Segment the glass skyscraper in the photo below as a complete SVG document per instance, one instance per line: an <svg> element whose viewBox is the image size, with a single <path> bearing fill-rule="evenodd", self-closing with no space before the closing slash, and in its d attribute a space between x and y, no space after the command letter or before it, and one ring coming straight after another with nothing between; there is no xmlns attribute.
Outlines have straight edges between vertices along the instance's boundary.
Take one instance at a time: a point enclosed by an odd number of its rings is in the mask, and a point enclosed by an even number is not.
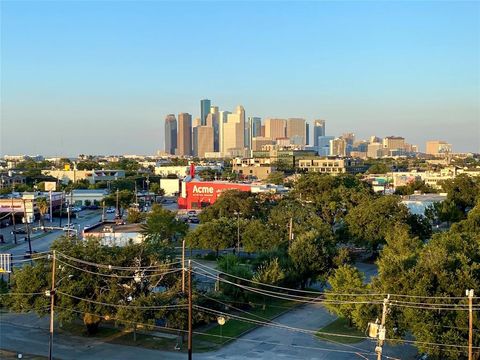
<svg viewBox="0 0 480 360"><path fill-rule="evenodd" d="M207 99L203 99L200 103L201 107L201 116L200 118L202 127L203 125L204 127L207 123L206 118L207 120L207 115L209 114L211 106L211 100Z"/></svg>
<svg viewBox="0 0 480 360"><path fill-rule="evenodd" d="M318 138L320 137L324 137L325 135L325 120L315 120L314 123L313 136L314 134L314 146L317 147L319 146Z"/></svg>

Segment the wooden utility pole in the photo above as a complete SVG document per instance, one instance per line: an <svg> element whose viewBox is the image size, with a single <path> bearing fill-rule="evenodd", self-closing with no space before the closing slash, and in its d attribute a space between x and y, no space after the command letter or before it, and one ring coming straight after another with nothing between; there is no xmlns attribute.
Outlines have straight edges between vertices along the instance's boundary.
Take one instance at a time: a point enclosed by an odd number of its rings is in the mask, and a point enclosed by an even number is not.
<svg viewBox="0 0 480 360"><path fill-rule="evenodd" d="M182 293L185 294L185 240L183 240L182 243Z"/></svg>
<svg viewBox="0 0 480 360"><path fill-rule="evenodd" d="M293 239L293 219L291 216L289 223L289 245L290 245Z"/></svg>
<svg viewBox="0 0 480 360"><path fill-rule="evenodd" d="M14 243L17 244L16 229L15 213L13 197L13 193L12 192L11 199L11 211L13 227Z"/></svg>
<svg viewBox="0 0 480 360"><path fill-rule="evenodd" d="M380 327L379 328L377 345L375 349L375 350L377 354L377 360L381 360L382 358L382 349L384 341L386 337L386 330L385 326L386 318L388 311L388 305L390 296L388 293L387 298L384 298L383 303L382 315Z"/></svg>
<svg viewBox="0 0 480 360"><path fill-rule="evenodd" d="M192 326L192 306L192 275L191 260L189 260L188 279L188 360L192 360L192 340L193 335Z"/></svg>
<svg viewBox="0 0 480 360"><path fill-rule="evenodd" d="M469 312L469 329L468 348L468 360L472 360L473 359L472 355L473 339L473 303L474 291L475 290L471 289L470 290L466 290L466 295L468 296Z"/></svg>
<svg viewBox="0 0 480 360"><path fill-rule="evenodd" d="M50 294L51 305L50 314L50 319L49 340L49 360L52 360L53 341L54 323L54 310L55 288L55 281L56 259L56 252L57 251L53 250L52 271L52 278Z"/></svg>

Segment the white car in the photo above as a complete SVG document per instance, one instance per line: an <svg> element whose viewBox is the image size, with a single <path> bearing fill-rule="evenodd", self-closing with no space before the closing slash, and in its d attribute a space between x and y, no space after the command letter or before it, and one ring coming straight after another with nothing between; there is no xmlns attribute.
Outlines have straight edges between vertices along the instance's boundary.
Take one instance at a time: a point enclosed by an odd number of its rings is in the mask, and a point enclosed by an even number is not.
<svg viewBox="0 0 480 360"><path fill-rule="evenodd" d="M106 213L115 213L116 212L115 208L107 208L106 211Z"/></svg>
<svg viewBox="0 0 480 360"><path fill-rule="evenodd" d="M63 231L70 231L75 229L75 225L73 224L71 224L67 225L69 224L65 225L63 228Z"/></svg>

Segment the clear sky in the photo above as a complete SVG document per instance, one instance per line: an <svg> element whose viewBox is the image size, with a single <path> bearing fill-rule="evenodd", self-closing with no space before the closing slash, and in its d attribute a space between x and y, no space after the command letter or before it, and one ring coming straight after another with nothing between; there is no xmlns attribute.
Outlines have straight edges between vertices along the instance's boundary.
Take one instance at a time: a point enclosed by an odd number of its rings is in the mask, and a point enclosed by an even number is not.
<svg viewBox="0 0 480 360"><path fill-rule="evenodd" d="M357 133L357 137L400 135L423 149L427 139L441 139L453 143L455 151L480 151L480 2L440 1L264 2L58 1L3 1L1 5L1 154L34 154L57 155L138 153L151 154L163 147L163 122L166 114L184 112L199 116L201 98L208 98L222 110L233 110L237 104L243 104L248 116L304 117L310 121L318 118L327 119L327 135L337 135L349 131Z"/></svg>

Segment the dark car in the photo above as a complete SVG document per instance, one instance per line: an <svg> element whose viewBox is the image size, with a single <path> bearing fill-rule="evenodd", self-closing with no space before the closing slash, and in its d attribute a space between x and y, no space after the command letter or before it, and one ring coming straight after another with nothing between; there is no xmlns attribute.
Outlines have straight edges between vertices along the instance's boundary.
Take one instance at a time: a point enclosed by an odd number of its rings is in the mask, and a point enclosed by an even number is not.
<svg viewBox="0 0 480 360"><path fill-rule="evenodd" d="M28 233L26 231L26 229L22 228L17 228L19 229L12 230L11 232L12 236L14 234L24 234Z"/></svg>
<svg viewBox="0 0 480 360"><path fill-rule="evenodd" d="M188 218L188 222L191 223L199 223L199 218L196 216L189 216Z"/></svg>

